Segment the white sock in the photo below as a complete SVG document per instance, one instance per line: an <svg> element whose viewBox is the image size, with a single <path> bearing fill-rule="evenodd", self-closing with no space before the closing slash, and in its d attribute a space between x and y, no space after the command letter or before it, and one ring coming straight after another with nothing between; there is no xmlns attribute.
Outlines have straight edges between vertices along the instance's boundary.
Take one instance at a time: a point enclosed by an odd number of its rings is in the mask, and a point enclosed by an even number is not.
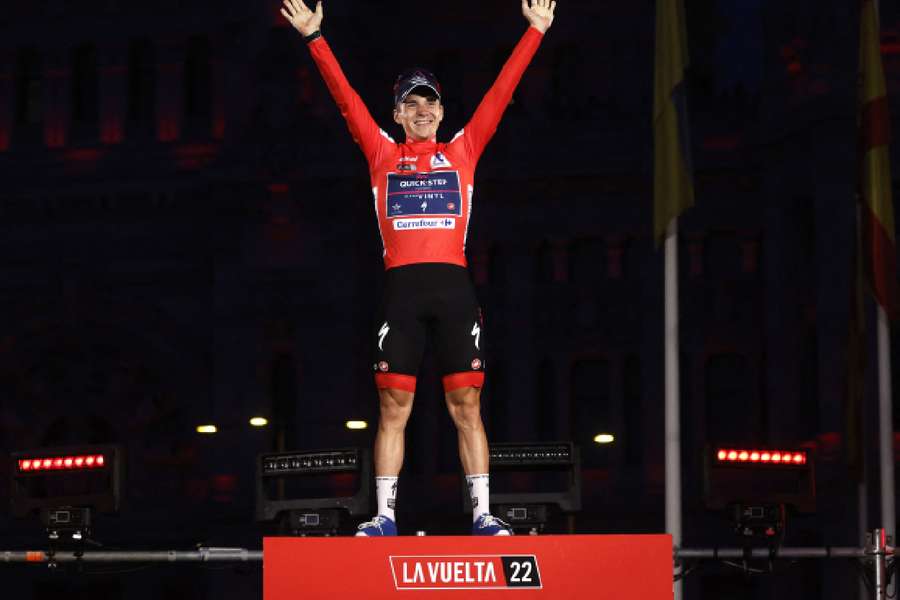
<svg viewBox="0 0 900 600"><path fill-rule="evenodd" d="M466 479L472 503L473 513L473 522L478 520L480 516L489 513L489 474L477 474L473 475L467 475Z"/></svg>
<svg viewBox="0 0 900 600"><path fill-rule="evenodd" d="M382 476L376 478L376 493L378 509L376 514L385 516L396 522L395 512L398 477L394 476Z"/></svg>

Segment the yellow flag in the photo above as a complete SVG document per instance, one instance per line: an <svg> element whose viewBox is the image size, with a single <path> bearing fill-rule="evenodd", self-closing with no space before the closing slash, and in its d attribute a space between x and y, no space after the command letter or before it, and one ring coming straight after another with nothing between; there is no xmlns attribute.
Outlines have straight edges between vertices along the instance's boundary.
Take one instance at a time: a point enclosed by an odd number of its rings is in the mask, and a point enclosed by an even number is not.
<svg viewBox="0 0 900 600"><path fill-rule="evenodd" d="M688 60L683 0L657 0L656 19L656 38L653 123L654 131L654 235L657 245L663 240L669 223L694 203L694 197L684 75Z"/></svg>

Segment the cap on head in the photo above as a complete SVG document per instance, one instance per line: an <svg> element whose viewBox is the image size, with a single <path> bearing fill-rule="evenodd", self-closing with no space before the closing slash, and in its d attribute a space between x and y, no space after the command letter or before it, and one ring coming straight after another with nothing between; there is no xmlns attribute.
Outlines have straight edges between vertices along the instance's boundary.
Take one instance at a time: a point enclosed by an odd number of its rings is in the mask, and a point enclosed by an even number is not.
<svg viewBox="0 0 900 600"><path fill-rule="evenodd" d="M398 76L393 87L394 99L394 105L402 103L408 95L418 88L422 88L423 95L433 95L440 99L441 97L441 87L435 76L430 72L421 68L413 68L405 71Z"/></svg>

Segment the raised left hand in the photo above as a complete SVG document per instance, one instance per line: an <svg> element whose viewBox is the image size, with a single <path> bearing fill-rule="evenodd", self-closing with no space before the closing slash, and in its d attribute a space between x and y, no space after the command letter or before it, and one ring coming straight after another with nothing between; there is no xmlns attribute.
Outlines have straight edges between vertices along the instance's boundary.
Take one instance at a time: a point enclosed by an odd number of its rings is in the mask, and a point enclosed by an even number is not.
<svg viewBox="0 0 900 600"><path fill-rule="evenodd" d="M522 13L531 25L543 33L547 31L552 24L554 17L554 12L556 5L556 0L522 0Z"/></svg>

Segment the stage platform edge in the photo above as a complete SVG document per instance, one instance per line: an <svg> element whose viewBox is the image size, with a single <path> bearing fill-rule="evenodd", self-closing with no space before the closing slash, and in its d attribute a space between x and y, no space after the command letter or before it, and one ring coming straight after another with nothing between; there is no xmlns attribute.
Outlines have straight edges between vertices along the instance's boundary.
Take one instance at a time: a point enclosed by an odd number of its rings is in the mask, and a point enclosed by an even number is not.
<svg viewBox="0 0 900 600"><path fill-rule="evenodd" d="M673 554L671 536L662 534L641 535L565 535L490 537L454 536L404 536L384 538L326 537L268 537L263 539L263 599L270 600L354 598L379 599L422 595L427 599L485 597L496 599L509 598L660 600L672 598Z"/></svg>

